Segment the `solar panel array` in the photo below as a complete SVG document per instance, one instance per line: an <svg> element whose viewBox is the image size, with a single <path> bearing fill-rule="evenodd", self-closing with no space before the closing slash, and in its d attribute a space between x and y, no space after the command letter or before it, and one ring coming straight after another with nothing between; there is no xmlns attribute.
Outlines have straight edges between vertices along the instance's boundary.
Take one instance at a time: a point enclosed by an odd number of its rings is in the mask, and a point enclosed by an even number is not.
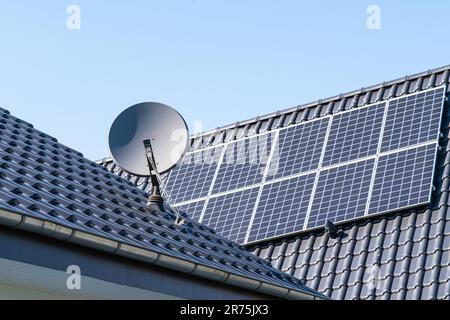
<svg viewBox="0 0 450 320"><path fill-rule="evenodd" d="M286 127L224 143L188 154L181 165L170 173L166 189L177 207L215 229L220 234L239 243L249 243L313 228L322 227L327 221L340 222L367 216L429 203L431 199L435 159L438 145L440 124L446 88L442 86L424 91L345 111ZM200 160L210 159L206 163Z"/></svg>

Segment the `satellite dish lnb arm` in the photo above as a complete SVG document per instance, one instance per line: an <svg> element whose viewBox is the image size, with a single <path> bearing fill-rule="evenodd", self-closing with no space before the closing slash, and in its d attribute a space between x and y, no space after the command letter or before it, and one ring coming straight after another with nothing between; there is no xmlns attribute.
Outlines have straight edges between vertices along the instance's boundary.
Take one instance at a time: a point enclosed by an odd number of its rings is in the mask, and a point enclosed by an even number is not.
<svg viewBox="0 0 450 320"><path fill-rule="evenodd" d="M159 181L157 176L155 160L154 159L153 152L150 139L147 139L143 141L146 153L147 161L148 163L151 180L153 186L158 186L159 188Z"/></svg>
<svg viewBox="0 0 450 320"><path fill-rule="evenodd" d="M158 177L158 174L156 170L156 166L151 145L151 139L147 139L143 141L146 153L152 185L152 193L149 198L149 203L155 203L159 204L160 211L164 211L162 204L164 202L160 192L160 185Z"/></svg>

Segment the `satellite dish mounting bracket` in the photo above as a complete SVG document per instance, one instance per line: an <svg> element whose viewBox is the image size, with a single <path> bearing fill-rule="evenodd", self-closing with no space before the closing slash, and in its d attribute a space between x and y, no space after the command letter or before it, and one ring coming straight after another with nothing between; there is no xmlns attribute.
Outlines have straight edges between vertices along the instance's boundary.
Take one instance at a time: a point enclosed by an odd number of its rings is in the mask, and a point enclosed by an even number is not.
<svg viewBox="0 0 450 320"><path fill-rule="evenodd" d="M155 162L150 139L147 139L142 141L145 148L148 165L151 179L152 187L152 192L148 200L150 204L157 204L160 210L164 212L164 205L163 207L164 200L161 195L159 178L158 174L156 170L156 164Z"/></svg>

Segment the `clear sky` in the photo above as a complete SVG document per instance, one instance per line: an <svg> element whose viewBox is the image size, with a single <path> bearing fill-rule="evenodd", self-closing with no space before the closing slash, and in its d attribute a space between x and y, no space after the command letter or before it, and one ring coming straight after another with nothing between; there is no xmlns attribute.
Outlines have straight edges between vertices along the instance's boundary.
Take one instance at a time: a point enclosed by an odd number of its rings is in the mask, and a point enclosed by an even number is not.
<svg viewBox="0 0 450 320"><path fill-rule="evenodd" d="M61 142L84 153L89 159L96 160L107 155L107 133L114 118L125 108L137 102L156 101L171 105L180 111L192 129L195 121L202 121L204 130L260 115L450 63L450 1L346 1L226 0L103 1L97 0L48 1L0 0L0 106L57 138ZM380 10L380 29L368 29L368 5L376 5ZM68 29L67 19L77 17L66 8L73 4L80 8L80 29Z"/></svg>

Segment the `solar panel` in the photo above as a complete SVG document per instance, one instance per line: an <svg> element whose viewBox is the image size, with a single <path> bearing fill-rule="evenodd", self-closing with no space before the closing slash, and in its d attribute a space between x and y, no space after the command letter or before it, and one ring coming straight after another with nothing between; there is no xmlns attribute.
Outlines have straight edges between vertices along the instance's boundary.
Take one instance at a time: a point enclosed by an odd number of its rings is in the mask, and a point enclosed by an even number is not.
<svg viewBox="0 0 450 320"><path fill-rule="evenodd" d="M308 229L325 225L326 221L337 222L364 216L371 180L372 172L375 159L369 159L342 166L334 167L321 171L319 177L307 225Z"/></svg>
<svg viewBox="0 0 450 320"><path fill-rule="evenodd" d="M264 185L260 199L249 235L248 241L250 242L290 233L303 229L316 174L314 173L275 182Z"/></svg>
<svg viewBox="0 0 450 320"><path fill-rule="evenodd" d="M329 118L323 118L318 120L282 129L280 131L278 140L279 144L275 146L274 152L272 157L271 166L273 168L267 176L267 180L276 179L282 177L287 177L299 173L317 169L321 155L322 147L325 142L325 136L327 128L329 122Z"/></svg>
<svg viewBox="0 0 450 320"><path fill-rule="evenodd" d="M272 145L273 134L263 134L250 138L229 143L226 147L222 162L213 187L213 194L240 188L246 186L254 185L262 181L265 170Z"/></svg>
<svg viewBox="0 0 450 320"><path fill-rule="evenodd" d="M385 107L385 103L382 103L335 115L333 118L329 136L322 166L327 166L348 161L357 159L376 154L378 146L379 139Z"/></svg>
<svg viewBox="0 0 450 320"><path fill-rule="evenodd" d="M370 214L379 213L410 206L428 203L430 199L433 177L433 172L436 149L436 143L431 144L408 150L385 155L380 157L376 171L375 180L373 187L372 195L368 212Z"/></svg>
<svg viewBox="0 0 450 320"><path fill-rule="evenodd" d="M439 131L441 111L443 107L444 97L444 88L440 87L432 90L418 93L389 101L388 110L381 152L389 151L425 142L436 139Z"/></svg>
<svg viewBox="0 0 450 320"><path fill-rule="evenodd" d="M174 203L179 203L203 197L207 195L217 168L218 163L224 146L217 146L219 147L208 148L200 151L189 153L183 158L182 163L173 170L171 172L166 185L166 190Z"/></svg>
<svg viewBox="0 0 450 320"><path fill-rule="evenodd" d="M201 222L216 230L216 232L222 236L239 243L243 243L245 238L259 189L259 187L252 188L210 198L205 211L203 218Z"/></svg>
<svg viewBox="0 0 450 320"><path fill-rule="evenodd" d="M199 200L201 201L197 201L182 205L181 205L177 207L183 212L188 214L191 219L195 220L199 220L200 217L204 206L205 200Z"/></svg>

